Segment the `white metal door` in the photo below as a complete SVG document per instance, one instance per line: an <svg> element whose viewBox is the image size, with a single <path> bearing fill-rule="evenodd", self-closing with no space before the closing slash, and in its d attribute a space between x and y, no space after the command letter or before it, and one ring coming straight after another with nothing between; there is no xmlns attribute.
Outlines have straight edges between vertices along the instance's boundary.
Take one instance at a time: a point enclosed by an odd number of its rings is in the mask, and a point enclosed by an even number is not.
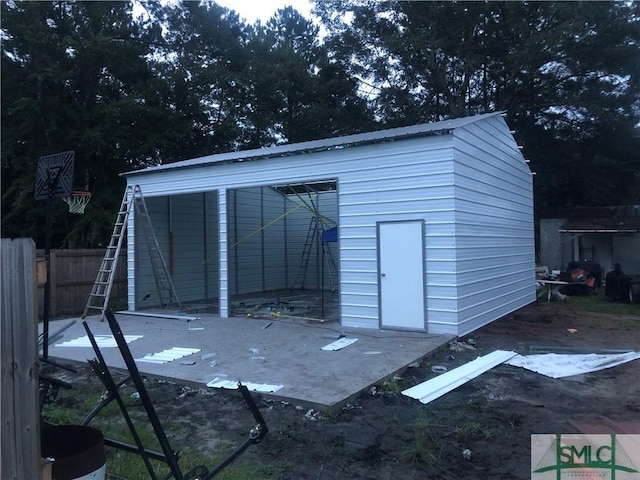
<svg viewBox="0 0 640 480"><path fill-rule="evenodd" d="M380 314L380 328L426 331L425 312L424 229L422 221L401 221L399 222L384 222L378 223L378 275Z"/></svg>

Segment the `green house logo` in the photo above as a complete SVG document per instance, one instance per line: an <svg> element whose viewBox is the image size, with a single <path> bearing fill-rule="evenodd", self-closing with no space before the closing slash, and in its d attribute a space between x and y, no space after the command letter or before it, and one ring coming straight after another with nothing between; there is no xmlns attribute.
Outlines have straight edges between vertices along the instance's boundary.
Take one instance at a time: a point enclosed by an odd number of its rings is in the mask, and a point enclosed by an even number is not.
<svg viewBox="0 0 640 480"><path fill-rule="evenodd" d="M532 435L532 479L552 479L561 480L565 478L605 478L613 480L634 479L640 479L640 472L636 463L637 453L632 456L626 451L616 434L604 435L567 435L557 434L550 443L550 435ZM640 439L639 435L622 435L625 440L627 436L632 440Z"/></svg>

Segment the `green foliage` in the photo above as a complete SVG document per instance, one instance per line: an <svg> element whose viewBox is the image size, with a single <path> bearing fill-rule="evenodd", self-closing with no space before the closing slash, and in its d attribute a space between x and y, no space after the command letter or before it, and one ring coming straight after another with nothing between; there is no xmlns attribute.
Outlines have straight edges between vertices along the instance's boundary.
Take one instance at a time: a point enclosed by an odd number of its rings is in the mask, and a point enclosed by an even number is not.
<svg viewBox="0 0 640 480"><path fill-rule="evenodd" d="M32 236L40 246L43 240L44 204L33 199L37 159L43 155L69 150L76 151L74 189L94 192L85 218L65 213L66 206L57 199L54 203L53 244L55 248L98 246L107 240L124 187L119 173L155 162L162 145L158 140L158 128L170 126L171 111L157 100L154 77L147 67L146 57L150 52L148 45L157 40L157 29L134 21L129 2L2 2L4 40L2 60L2 180L3 236Z"/></svg>
<svg viewBox="0 0 640 480"><path fill-rule="evenodd" d="M391 375L384 380L383 385L383 390L387 392L394 393L398 393L401 391L401 387L399 381L397 377L393 375Z"/></svg>
<svg viewBox="0 0 640 480"><path fill-rule="evenodd" d="M603 313L624 316L634 317L638 319L635 325L640 331L640 304L635 304L616 302L609 302L601 290L598 295L576 295L570 296L568 301L569 305L577 310L599 313ZM634 326L633 322L631 322L630 326Z"/></svg>
<svg viewBox="0 0 640 480"><path fill-rule="evenodd" d="M363 79L362 88L370 91L370 101L378 119L387 125L404 125L497 110L507 110L509 121L536 175L534 184L537 215L548 214L555 206L635 204L640 201L640 158L636 153L640 145L638 125L640 110L638 82L640 71L640 18L635 4L615 2L395 2L329 0L316 3L316 10L329 32L327 43L337 59L352 76Z"/></svg>
<svg viewBox="0 0 640 480"><path fill-rule="evenodd" d="M426 417L422 415L416 420L414 428L414 440L412 445L400 453L400 461L408 463L417 463L432 464L436 463L440 460L442 453L442 449Z"/></svg>
<svg viewBox="0 0 640 480"><path fill-rule="evenodd" d="M456 428L455 432L461 440L467 440L471 439L475 437L481 437L487 440L489 440L496 437L498 433L498 429L494 427L483 425L479 422L471 421L473 422L467 422L460 426L461 427Z"/></svg>
<svg viewBox="0 0 640 480"><path fill-rule="evenodd" d="M640 203L640 94L640 22L634 2L382 2L370 0L324 0L315 4L326 35L320 36L320 27L289 7L278 11L268 22L245 25L235 13L212 2L182 2L137 2L139 13L134 14L133 2L2 2L2 67L1 143L2 232L7 237L31 236L42 247L44 234L44 203L34 201L33 190L38 157L67 150L76 150L74 189L94 192L84 216L69 214L61 200L53 201L53 248L99 247L108 240L124 188L122 172L214 153L322 138L504 109L536 177L534 187L537 215L545 215L557 206Z"/></svg>

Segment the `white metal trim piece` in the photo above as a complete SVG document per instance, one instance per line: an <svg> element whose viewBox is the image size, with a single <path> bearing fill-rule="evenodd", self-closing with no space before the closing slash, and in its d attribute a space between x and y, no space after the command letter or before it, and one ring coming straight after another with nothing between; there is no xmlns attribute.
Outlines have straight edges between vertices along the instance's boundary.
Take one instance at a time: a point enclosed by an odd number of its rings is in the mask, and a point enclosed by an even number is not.
<svg viewBox="0 0 640 480"><path fill-rule="evenodd" d="M174 319L179 320L192 321L199 320L199 317L180 315L174 315L162 314L150 312L126 311L117 311L116 314L121 315L143 316L148 317L159 318Z"/></svg>
<svg viewBox="0 0 640 480"><path fill-rule="evenodd" d="M508 364L513 366L525 368L531 371L553 378L562 378L570 376L588 373L614 367L640 358L640 352L629 352L622 354L559 354L551 353L547 354L519 355L506 362Z"/></svg>
<svg viewBox="0 0 640 480"><path fill-rule="evenodd" d="M251 391L266 393L274 393L283 388L283 385L275 385L263 384L247 382L248 383L242 382L243 385L247 387ZM207 383L207 387L215 388L234 389L238 389L238 382L224 379L221 379L217 377L211 381Z"/></svg>
<svg viewBox="0 0 640 480"><path fill-rule="evenodd" d="M325 351L336 351L346 347L354 343L359 339L355 338L350 338L344 337L320 348Z"/></svg>
<svg viewBox="0 0 640 480"><path fill-rule="evenodd" d="M424 404L428 403L434 400L494 367L518 355L516 352L498 350L486 355L476 358L475 360L408 389L402 391L402 394L417 399Z"/></svg>
<svg viewBox="0 0 640 480"><path fill-rule="evenodd" d="M59 344L54 345L57 347L93 347L87 335ZM113 335L95 335L94 338L98 347L101 348L114 348L118 346ZM144 336L140 335L126 335L124 336L126 343L130 343Z"/></svg>
<svg viewBox="0 0 640 480"><path fill-rule="evenodd" d="M141 358L134 360L140 362L154 363L158 364L162 364L202 351L198 348L188 348L175 347L156 353L152 353L148 354Z"/></svg>

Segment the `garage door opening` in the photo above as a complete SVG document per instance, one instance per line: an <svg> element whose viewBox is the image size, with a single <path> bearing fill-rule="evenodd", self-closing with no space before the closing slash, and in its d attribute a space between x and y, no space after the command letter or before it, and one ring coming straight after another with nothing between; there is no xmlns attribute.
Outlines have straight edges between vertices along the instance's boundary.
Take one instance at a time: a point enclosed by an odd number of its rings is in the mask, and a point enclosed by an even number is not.
<svg viewBox="0 0 640 480"><path fill-rule="evenodd" d="M336 321L340 319L339 304L338 212L337 183L334 179L237 189L228 192L229 295L231 316L266 317L282 317Z"/></svg>
<svg viewBox="0 0 640 480"><path fill-rule="evenodd" d="M181 303L181 310L186 313L219 313L219 283L218 196L216 191L157 197L149 197L145 199L152 225L154 235L176 291L177 296ZM158 293L157 276L150 259L147 243L151 241L148 235L143 234L143 228L136 218L136 231L141 232L135 238L136 293L135 310L165 307Z"/></svg>

